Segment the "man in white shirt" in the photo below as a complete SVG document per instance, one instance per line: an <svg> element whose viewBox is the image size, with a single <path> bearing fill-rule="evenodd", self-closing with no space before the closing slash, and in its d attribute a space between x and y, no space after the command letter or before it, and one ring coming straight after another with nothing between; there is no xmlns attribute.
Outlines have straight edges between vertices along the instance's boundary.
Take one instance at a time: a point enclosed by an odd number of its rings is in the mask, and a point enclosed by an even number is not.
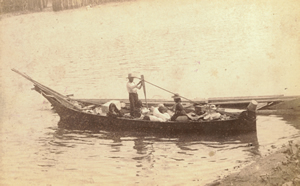
<svg viewBox="0 0 300 186"><path fill-rule="evenodd" d="M134 117L134 112L138 102L138 98L137 89L140 89L142 87L142 83L141 81L137 84L136 85L133 81L134 77L133 78L132 74L128 74L128 77L129 81L127 83L127 90L129 94L130 108L130 115Z"/></svg>

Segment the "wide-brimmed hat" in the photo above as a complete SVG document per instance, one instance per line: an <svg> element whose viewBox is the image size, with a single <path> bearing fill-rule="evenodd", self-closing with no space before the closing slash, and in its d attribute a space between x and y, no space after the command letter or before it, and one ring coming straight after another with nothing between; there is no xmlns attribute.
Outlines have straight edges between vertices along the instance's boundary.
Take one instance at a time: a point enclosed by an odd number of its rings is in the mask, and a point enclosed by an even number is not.
<svg viewBox="0 0 300 186"><path fill-rule="evenodd" d="M132 74L130 73L129 73L127 78L129 79L130 78L134 78Z"/></svg>
<svg viewBox="0 0 300 186"><path fill-rule="evenodd" d="M181 98L179 94L178 95L177 93L173 95L172 98L177 99L177 98Z"/></svg>

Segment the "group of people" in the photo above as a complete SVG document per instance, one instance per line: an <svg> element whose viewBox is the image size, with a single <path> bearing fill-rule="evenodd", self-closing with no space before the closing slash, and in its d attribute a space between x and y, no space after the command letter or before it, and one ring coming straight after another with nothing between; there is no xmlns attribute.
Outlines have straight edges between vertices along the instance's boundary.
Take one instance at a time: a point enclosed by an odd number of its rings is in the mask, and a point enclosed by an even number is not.
<svg viewBox="0 0 300 186"><path fill-rule="evenodd" d="M130 74L128 74L127 90L129 95L130 107L130 117L135 118L144 119L142 120L161 121L170 121L168 120L174 121L180 116L186 116L186 112L184 110L182 105L181 104L181 100L180 96L177 94L171 97L175 100L175 105L173 106L174 114L169 111L163 104L159 104L157 107L151 106L150 109L144 107L140 99L139 101L137 90L142 88L142 81L138 82L140 83L135 84L134 79L134 77ZM115 104L111 103L109 106L109 110L107 114L110 117L122 117L123 115L117 108Z"/></svg>
<svg viewBox="0 0 300 186"><path fill-rule="evenodd" d="M173 98L175 102L174 109L175 113L174 113L171 118L170 113L168 113L168 109L162 104L158 105L157 107L153 107L153 105L147 112L147 109L143 107L142 102L139 100L137 90L142 88L142 81L136 84L133 82L134 78L132 74L128 74L127 90L129 94L130 108L130 116L136 118L140 118L148 120L157 121L167 121L169 120L174 121L180 116L186 116L186 114L181 103L181 99L178 93L171 97ZM153 114L148 114L151 112Z"/></svg>
<svg viewBox="0 0 300 186"><path fill-rule="evenodd" d="M172 97L175 103L172 108L168 108L161 104L157 105L156 107L152 106L149 109L143 106L141 100L139 100L137 90L142 88L142 81L136 84L133 82L134 78L131 74L128 75L127 90L129 94L130 108L129 118L145 120L156 121L166 122L164 121L172 121L193 120L197 120L201 118L205 120L211 120L220 118L221 114L215 111L218 109L213 105L209 105L209 109L200 116L194 116L190 114L187 114L183 107L181 103L181 96L178 94L174 94ZM112 102L109 107L109 112L106 114L111 117L120 117L124 116L117 108Z"/></svg>

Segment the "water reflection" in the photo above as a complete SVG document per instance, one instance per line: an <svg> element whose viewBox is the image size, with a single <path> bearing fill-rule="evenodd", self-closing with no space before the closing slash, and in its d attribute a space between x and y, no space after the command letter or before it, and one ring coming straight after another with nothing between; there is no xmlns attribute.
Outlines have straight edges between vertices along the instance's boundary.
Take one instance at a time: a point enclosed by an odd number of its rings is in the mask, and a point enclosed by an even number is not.
<svg viewBox="0 0 300 186"><path fill-rule="evenodd" d="M217 134L211 135L159 133L149 132L121 131L109 131L71 130L57 127L47 128L47 132L40 136L39 142L41 145L37 154L37 164L42 171L55 171L60 170L66 172L71 175L75 174L82 169L87 170L86 175L94 174L107 176L118 175L120 180L124 179L132 183L142 182L151 183L150 177L157 177L157 179L172 181L173 178L166 172L171 171L173 176L179 176L183 177L187 180L196 180L203 176L208 180L215 179L217 175L223 175L230 169L235 169L246 163L253 161L255 157L265 155L271 145L281 146L282 137L284 141L291 139L296 133L295 128L298 124L297 117L287 119L283 117L276 116L258 116L258 132L239 134Z"/></svg>
<svg viewBox="0 0 300 186"><path fill-rule="evenodd" d="M146 142L145 139L146 141L145 137L139 137L133 140L134 142L133 150L134 148L137 152L137 154L147 154L147 151L149 147L153 148L152 144L154 143L150 142Z"/></svg>
<svg viewBox="0 0 300 186"><path fill-rule="evenodd" d="M37 160L37 166L44 172L54 172L58 170L62 173L72 175L82 173L81 169L86 170L84 174L87 176L94 175L101 177L111 178L118 174L119 180L126 180L131 183L152 183L151 177L172 182L174 177L180 176L187 180L196 180L200 178L204 178L210 180L216 179L217 176L224 175L230 170L234 170L240 167L246 163L252 162L257 156L263 156L272 151L274 146L279 147L285 142L292 138L297 137L299 125L299 117L283 116L258 116L257 126L258 132L239 134L220 134L200 135L195 133L191 134L184 134L125 131L109 131L71 130L57 127L45 128L46 132L41 135L39 139L40 146L36 154ZM113 182L112 178L109 183ZM51 126L56 126L57 123ZM169 174L170 170L172 175Z"/></svg>
<svg viewBox="0 0 300 186"><path fill-rule="evenodd" d="M80 130L71 130L60 128L53 128L54 132L54 137L61 140L74 140L78 141L87 142L92 138L99 139L112 140L112 142L117 144L123 141L133 141L137 144L137 148L143 148L148 145L143 143L146 141L161 142L165 141L172 142L179 144L183 144L187 145L197 143L209 145L208 141L209 142L215 142L221 144L225 144L230 143L234 144L243 143L247 144L258 145L257 138L257 134L256 132L237 134L212 135L208 135L200 134L202 135L192 134L172 134L156 133L140 132L120 131L114 132L100 131L94 132L96 131Z"/></svg>
<svg viewBox="0 0 300 186"><path fill-rule="evenodd" d="M177 151L181 151L178 153L190 154L194 151L200 151L203 146L206 148L222 150L229 150L243 148L251 154L254 155L259 155L258 149L259 145L256 132L234 135L229 134L223 135L208 135L186 134L166 134L137 132L119 131L115 132L99 131L90 131L70 130L59 128L53 128L53 138L48 142L52 147L55 146L70 148L82 145L96 145L107 146L111 148L110 152L117 153L123 153L122 148L126 149L130 148L135 150L138 157L134 157L133 159L140 160L149 158L161 145L172 146L173 151L175 146Z"/></svg>
<svg viewBox="0 0 300 186"><path fill-rule="evenodd" d="M292 138L298 133L299 117L273 116L258 116L258 132L239 134L216 134L212 135L160 133L148 132L124 131L108 131L72 130L54 127L49 129L41 140L44 144L44 148L41 148L38 156L45 158L39 161L39 165L43 171L53 171L58 169L67 172L71 175L83 169L88 170L86 175L97 173L102 176L104 175L110 178L118 174L119 180L124 179L131 183L152 183L152 178L154 177L159 180L166 180L171 183L174 177L180 176L187 180L196 180L203 177L202 182L215 179L221 175L223 176L231 170L236 170L247 163L252 162L256 157L264 156L272 146L280 147L283 142Z"/></svg>

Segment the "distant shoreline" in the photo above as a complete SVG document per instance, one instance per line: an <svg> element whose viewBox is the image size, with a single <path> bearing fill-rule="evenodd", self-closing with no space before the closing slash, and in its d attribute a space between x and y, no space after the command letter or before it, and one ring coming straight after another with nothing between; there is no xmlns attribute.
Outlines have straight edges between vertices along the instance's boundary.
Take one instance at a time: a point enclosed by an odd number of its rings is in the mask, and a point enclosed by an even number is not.
<svg viewBox="0 0 300 186"><path fill-rule="evenodd" d="M32 13L39 12L51 11L55 12L59 11L76 9L97 6L108 3L120 2L133 1L133 0L89 0L81 1L83 0L75 1L71 0L64 1L66 0L51 0L50 2L46 1L41 4L30 4L31 6L29 7L29 2L26 3L26 5L18 5L17 3L9 5L7 4L0 4L0 6L2 6L0 10L0 18L4 15L12 16L17 15Z"/></svg>
<svg viewBox="0 0 300 186"><path fill-rule="evenodd" d="M33 11L28 10L18 11L11 12L1 13L0 16L0 21L3 18L11 17L16 16L31 14L36 13L49 12L53 12L52 8L51 10L52 7L47 7L49 8L44 9L41 11L31 10Z"/></svg>

